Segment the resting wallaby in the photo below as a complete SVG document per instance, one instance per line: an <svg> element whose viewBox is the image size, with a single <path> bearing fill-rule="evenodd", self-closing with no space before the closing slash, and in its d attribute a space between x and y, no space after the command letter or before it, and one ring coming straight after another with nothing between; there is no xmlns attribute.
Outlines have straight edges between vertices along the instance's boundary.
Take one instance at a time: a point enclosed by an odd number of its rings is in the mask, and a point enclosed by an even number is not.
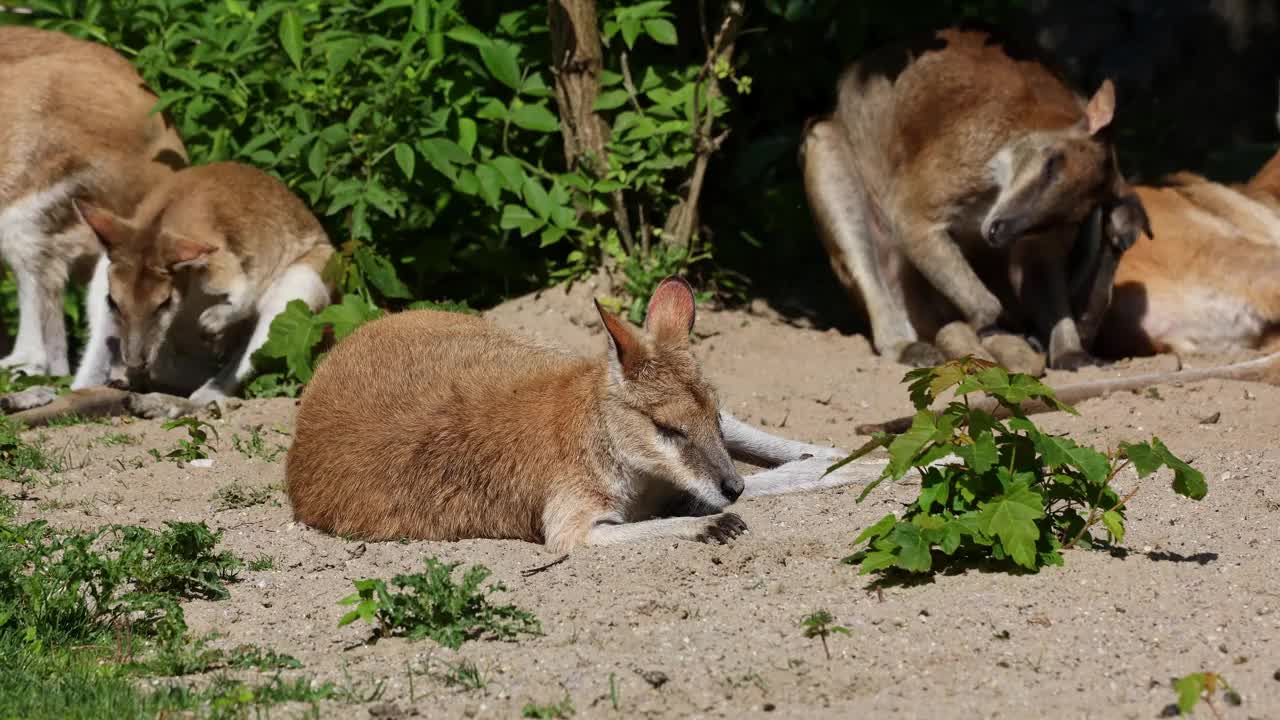
<svg viewBox="0 0 1280 720"><path fill-rule="evenodd" d="M30 374L66 375L69 371L62 297L69 274L82 269L86 277L99 250L91 230L81 221L72 204L78 198L121 214L130 214L145 194L188 162L184 144L162 114L150 113L158 100L127 60L108 48L54 32L18 27L0 27L0 254L14 274L18 292L19 324L12 353L0 360L0 366L18 368Z"/></svg>
<svg viewBox="0 0 1280 720"><path fill-rule="evenodd" d="M1120 259L1115 273L1112 304L1101 329L1098 348L1107 355L1145 355L1162 352L1224 352L1245 349L1280 350L1280 153L1276 154L1247 184L1228 186L1186 172L1173 177L1165 186L1135 188L1150 215L1152 229L1161 235L1158 243L1144 234Z"/></svg>
<svg viewBox="0 0 1280 720"><path fill-rule="evenodd" d="M253 374L252 353L266 341L272 320L291 300L300 299L315 311L330 302L330 292L321 275L334 250L317 218L282 183L263 172L241 164L226 162L190 168L174 174L144 199L130 219L88 203L80 203L80 211L106 251L96 267L87 298L90 338L71 388L75 389L104 384L123 368L130 388L189 395L189 403L178 403L156 394L149 403L139 400L134 408L139 414L175 416L231 395Z"/></svg>
<svg viewBox="0 0 1280 720"><path fill-rule="evenodd" d="M1113 122L1114 86L1108 80L1087 103L1038 62L1014 58L985 33L947 29L933 36L924 48L887 50L869 56L842 73L835 112L808 127L802 149L806 194L838 278L867 308L876 351L912 365L937 364L943 354L920 337L937 338L951 356L972 354L989 358L988 349L1010 368L1026 370L1037 362L1026 342L994 331L1008 308L978 275L973 265L994 264L1048 343L1050 366L1068 369L1089 361L1073 319L1066 260L1082 221L1097 207L1115 218L1115 226L1145 226L1142 207L1118 172L1114 151L1104 131Z"/></svg>
<svg viewBox="0 0 1280 720"><path fill-rule="evenodd" d="M694 293L684 281L669 277L653 293L642 333L597 306L608 337L608 351L599 359L577 357L499 329L479 318L433 311L402 312L367 324L333 349L303 393L294 442L288 454L286 488L297 520L324 531L373 540L493 538L524 539L561 552L582 544L607 544L657 537L726 541L746 529L739 516L722 511L737 498L841 485L876 475L842 470L823 477L826 468L845 453L768 435L718 410L714 390L703 377L688 344L694 317ZM742 479L732 459L779 467Z"/></svg>

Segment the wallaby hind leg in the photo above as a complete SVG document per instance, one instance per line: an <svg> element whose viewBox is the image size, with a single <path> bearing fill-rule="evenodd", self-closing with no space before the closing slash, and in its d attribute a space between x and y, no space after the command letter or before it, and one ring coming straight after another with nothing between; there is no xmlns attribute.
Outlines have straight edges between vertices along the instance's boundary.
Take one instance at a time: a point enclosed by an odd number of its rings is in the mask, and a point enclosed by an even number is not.
<svg viewBox="0 0 1280 720"><path fill-rule="evenodd" d="M805 190L816 225L837 276L849 292L861 298L870 322L873 342L877 352L901 362L927 362L938 357L936 352L930 355L927 343L921 343L907 313L904 298L895 295L880 271L872 228L874 222L866 193L857 173L852 149L837 124L825 120L814 123L806 134L802 150Z"/></svg>
<svg viewBox="0 0 1280 720"><path fill-rule="evenodd" d="M1073 370L1096 362L1084 347L1074 316L1068 284L1067 258L1055 255L1027 258L1019 294L1024 306L1032 309L1036 326L1044 337L1049 337L1048 358L1049 368Z"/></svg>

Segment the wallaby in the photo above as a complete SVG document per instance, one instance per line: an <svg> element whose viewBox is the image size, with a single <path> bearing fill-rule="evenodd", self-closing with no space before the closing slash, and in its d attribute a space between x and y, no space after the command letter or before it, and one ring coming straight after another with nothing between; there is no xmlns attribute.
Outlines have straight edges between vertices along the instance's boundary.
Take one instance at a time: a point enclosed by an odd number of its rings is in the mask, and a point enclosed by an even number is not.
<svg viewBox="0 0 1280 720"><path fill-rule="evenodd" d="M504 538L542 543L562 553L582 544L607 544L659 537L725 542L746 529L739 516L722 511L738 498L837 486L877 475L845 468L824 477L825 470L845 452L774 437L719 410L713 388L703 377L688 342L695 315L693 292L685 281L669 277L653 293L642 332L596 305L608 337L608 349L600 359L578 357L505 331L475 317L432 311L405 311L369 323L338 344L321 365L302 396L294 442L288 454L286 488L296 520L327 532L370 540ZM775 467L742 479L734 458Z"/></svg>
<svg viewBox="0 0 1280 720"><path fill-rule="evenodd" d="M72 205L78 198L120 214L130 214L146 193L188 163L184 145L163 114L151 114L158 100L127 60L106 47L47 30L0 26L0 255L16 277L20 321L12 351L0 364L32 374L67 375L70 369L63 315L63 295L69 275L81 271L86 278L99 251L97 242Z"/></svg>
<svg viewBox="0 0 1280 720"><path fill-rule="evenodd" d="M90 284L87 300L90 337L71 388L85 388L116 380L122 370L131 389L161 391L153 396L135 396L132 409L143 416L177 416L234 394L253 373L252 353L266 342L272 320L291 300L300 299L315 311L329 303L330 291L321 275L334 250L317 218L282 183L260 170L237 163L223 162L186 169L171 176L140 203L134 216L126 218L84 201L78 209L105 249ZM166 393L189 395L189 402L179 402Z"/></svg>
<svg viewBox="0 0 1280 720"><path fill-rule="evenodd" d="M1012 369L1026 370L1038 362L1035 352L1020 338L996 331L998 321L1021 321L980 278L975 266L995 264L1021 308L1047 340L1050 366L1071 369L1090 360L1074 322L1066 262L1082 221L1099 207L1117 228L1146 227L1143 207L1122 179L1108 134L1115 110L1114 88L1109 80L1088 101L1069 89L1040 62L1016 58L984 32L951 29L936 33L924 46L876 52L843 72L834 113L809 125L801 148L806 194L838 278L867 311L877 352L911 365L937 364L945 355L920 337L936 339L950 357L972 354L997 359ZM1115 242L1132 242L1132 236L1116 234Z"/></svg>
<svg viewBox="0 0 1280 720"><path fill-rule="evenodd" d="M1112 303L1099 335L1099 349L1106 355L1146 355L1164 352L1188 353L1225 352L1246 349L1280 350L1280 153L1276 154L1247 184L1226 186L1186 172L1176 175L1163 186L1135 188L1150 216L1152 228L1161 236L1158 243L1145 234L1120 259L1115 273Z"/></svg>

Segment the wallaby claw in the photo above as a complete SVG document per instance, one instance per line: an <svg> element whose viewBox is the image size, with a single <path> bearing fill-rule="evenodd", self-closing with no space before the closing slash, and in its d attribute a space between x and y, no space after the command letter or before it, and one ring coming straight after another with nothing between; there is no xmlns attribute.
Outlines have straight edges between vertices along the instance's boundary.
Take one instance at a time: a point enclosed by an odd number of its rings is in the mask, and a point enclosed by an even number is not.
<svg viewBox="0 0 1280 720"><path fill-rule="evenodd" d="M709 518L707 526L695 539L700 542L708 543L715 542L719 544L726 544L748 530L744 521L735 513L723 513Z"/></svg>
<svg viewBox="0 0 1280 720"><path fill-rule="evenodd" d="M943 364L946 360L944 353L937 347L930 343L922 341L913 341L903 346L898 353L898 362L913 367L930 367Z"/></svg>

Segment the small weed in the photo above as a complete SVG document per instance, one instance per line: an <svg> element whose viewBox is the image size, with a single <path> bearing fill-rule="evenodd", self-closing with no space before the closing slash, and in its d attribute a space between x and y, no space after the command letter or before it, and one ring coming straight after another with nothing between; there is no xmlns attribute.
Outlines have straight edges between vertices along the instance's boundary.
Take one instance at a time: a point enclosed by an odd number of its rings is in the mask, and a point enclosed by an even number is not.
<svg viewBox="0 0 1280 720"><path fill-rule="evenodd" d="M1191 714L1202 698L1216 719L1222 717L1218 708L1214 703L1215 696L1220 689L1224 700L1228 705L1237 706L1242 705L1242 698L1221 675L1213 672L1201 672L1174 679L1172 685L1178 697L1175 707L1179 715Z"/></svg>
<svg viewBox="0 0 1280 720"><path fill-rule="evenodd" d="M513 639L522 634L541 634L541 625L533 615L512 605L498 605L490 603L489 596L507 589L500 583L493 583L483 589L480 585L492 574L486 567L477 565L466 570L459 585L451 576L460 563L442 563L433 557L425 560L426 572L395 576L390 583L402 591L390 592L385 581L378 579L364 579L353 582L357 592L341 600L339 604L355 606L339 620L340 627L360 619L375 626L375 638L399 635L414 639L428 637L449 648L456 649L465 641L487 635L497 639Z"/></svg>
<svg viewBox="0 0 1280 720"><path fill-rule="evenodd" d="M275 486L248 487L237 482L232 482L217 489L213 497L217 504L217 510L242 509L262 504L271 501L276 490Z"/></svg>
<svg viewBox="0 0 1280 720"><path fill-rule="evenodd" d="M470 691L485 689L488 682L480 668L473 662L462 660L455 663L444 662L445 672L431 674L447 686L456 687Z"/></svg>
<svg viewBox="0 0 1280 720"><path fill-rule="evenodd" d="M250 571L264 571L274 569L275 565L275 561L273 557L269 555L264 554L252 559L248 562L247 566Z"/></svg>
<svg viewBox="0 0 1280 720"><path fill-rule="evenodd" d="M165 423L162 427L166 430L185 428L188 434L188 438L179 440L177 446L168 452L163 454L157 449L152 449L148 451L157 462L166 459L180 463L209 458L209 453L216 451L208 445L210 432L217 439L217 431L211 424L193 417L183 417Z"/></svg>
<svg viewBox="0 0 1280 720"><path fill-rule="evenodd" d="M576 713L570 697L566 694L564 698L557 703L541 705L530 702L523 707L521 715L524 718L534 718L538 720L561 720L569 718Z"/></svg>
<svg viewBox="0 0 1280 720"><path fill-rule="evenodd" d="M609 676L609 693L611 706L614 711L619 711L621 704L621 694L617 682L616 674L611 672Z"/></svg>
<svg viewBox="0 0 1280 720"><path fill-rule="evenodd" d="M251 428L248 440L242 440L239 434L233 434L232 441L233 448L250 459L258 458L268 462L275 462L281 455L287 451L287 446L273 443L270 448L262 435L262 425L258 425Z"/></svg>
<svg viewBox="0 0 1280 720"><path fill-rule="evenodd" d="M227 663L229 667L237 669L254 669L263 670L290 669L299 669L303 667L302 663L292 656L250 644L246 644L235 647L228 656Z"/></svg>
<svg viewBox="0 0 1280 720"><path fill-rule="evenodd" d="M78 506L80 502L57 498L50 498L36 502L36 509L41 512L45 513L74 508Z"/></svg>
<svg viewBox="0 0 1280 720"><path fill-rule="evenodd" d="M31 444L21 437L22 424L0 415L0 479L23 484L35 483L35 473L59 472L60 468L59 463L47 454L41 443Z"/></svg>
<svg viewBox="0 0 1280 720"><path fill-rule="evenodd" d="M1204 475L1173 454L1157 437L1143 443L1122 443L1107 455L1063 436L1041 432L1020 409L1023 401L1038 400L1054 408L1075 414L1076 410L1056 400L1053 390L1028 375L1012 373L972 357L908 372L904 378L917 411L911 429L900 435L880 434L831 470L878 447L887 447L891 458L883 474L864 489L858 501L885 480L898 481L914 468L921 477L919 496L900 517L890 514L862 532L853 542L868 546L844 560L866 573L896 570L924 574L951 560L991 561L1036 572L1042 566L1063 564L1062 551L1074 546L1089 547L1099 540L1091 534L1100 523L1112 543L1124 541L1127 504L1136 494L1142 481L1164 466L1173 471L1172 491L1198 501L1208 493ZM1140 483L1123 496L1111 484L1123 470L1133 467ZM1004 421L968 397L975 392L990 396L1010 417ZM939 413L928 409L939 394L954 388L955 398Z"/></svg>
<svg viewBox="0 0 1280 720"><path fill-rule="evenodd" d="M57 416L48 420L47 426L53 428L62 428L88 424L108 424L109 420L104 417L95 417L85 416L78 413L70 413Z"/></svg>
<svg viewBox="0 0 1280 720"><path fill-rule="evenodd" d="M136 437L124 432L109 432L102 435L95 440L96 443L106 447L112 447L130 445L134 445L138 443L138 439Z"/></svg>
<svg viewBox="0 0 1280 720"><path fill-rule="evenodd" d="M804 618L800 621L804 637L811 639L816 637L820 639L827 659L831 659L827 638L833 633L850 634L849 628L833 624L835 619L827 610L818 610Z"/></svg>

